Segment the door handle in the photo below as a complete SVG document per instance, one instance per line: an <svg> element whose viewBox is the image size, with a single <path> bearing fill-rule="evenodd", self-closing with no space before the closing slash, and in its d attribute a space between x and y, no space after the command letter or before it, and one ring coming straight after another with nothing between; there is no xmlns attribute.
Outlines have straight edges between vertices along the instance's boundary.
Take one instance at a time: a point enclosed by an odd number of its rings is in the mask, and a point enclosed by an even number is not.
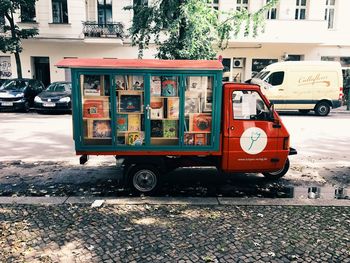
<svg viewBox="0 0 350 263"><path fill-rule="evenodd" d="M234 130L234 126L232 126L228 129L230 130Z"/></svg>
<svg viewBox="0 0 350 263"><path fill-rule="evenodd" d="M150 119L150 107L151 109L150 105L148 105L144 108L146 109L146 113L147 119Z"/></svg>
<svg viewBox="0 0 350 263"><path fill-rule="evenodd" d="M280 91L284 91L284 89L277 89Z"/></svg>

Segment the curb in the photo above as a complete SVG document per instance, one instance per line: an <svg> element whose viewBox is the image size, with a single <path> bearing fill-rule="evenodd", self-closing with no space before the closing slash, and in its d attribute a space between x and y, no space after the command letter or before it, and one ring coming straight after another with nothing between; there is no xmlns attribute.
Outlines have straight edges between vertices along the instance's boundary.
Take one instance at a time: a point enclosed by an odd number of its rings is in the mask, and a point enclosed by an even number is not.
<svg viewBox="0 0 350 263"><path fill-rule="evenodd" d="M159 197L147 197L117 198L86 197L0 197L0 204L21 205L51 205L74 204L91 204L97 200L103 200L104 204L109 205L146 205L144 204L153 205L193 205L197 206L204 205L214 206L223 205L248 206L350 206L350 200L340 199L326 199L318 198L320 199L292 198L281 198L277 199L269 198L237 198L223 197L211 198L213 197L205 198L181 198Z"/></svg>

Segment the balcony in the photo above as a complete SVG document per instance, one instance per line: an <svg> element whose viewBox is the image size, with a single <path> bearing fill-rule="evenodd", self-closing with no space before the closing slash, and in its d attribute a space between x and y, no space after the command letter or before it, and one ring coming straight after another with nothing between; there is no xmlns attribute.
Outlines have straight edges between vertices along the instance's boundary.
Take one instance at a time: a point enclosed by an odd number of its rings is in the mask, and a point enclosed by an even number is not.
<svg viewBox="0 0 350 263"><path fill-rule="evenodd" d="M122 39L124 38L124 26L122 23L116 22L105 24L100 24L96 22L86 21L88 22L83 22L83 27L84 41L88 43L122 43Z"/></svg>

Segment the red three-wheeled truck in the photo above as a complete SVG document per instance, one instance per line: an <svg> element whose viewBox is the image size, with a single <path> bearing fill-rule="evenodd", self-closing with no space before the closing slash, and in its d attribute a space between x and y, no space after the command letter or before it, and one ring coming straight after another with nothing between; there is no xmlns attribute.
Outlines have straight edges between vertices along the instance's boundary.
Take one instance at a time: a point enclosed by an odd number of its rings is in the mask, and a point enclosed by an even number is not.
<svg viewBox="0 0 350 263"><path fill-rule="evenodd" d="M122 160L125 180L137 191L146 193L154 191L157 187L161 176L179 167L214 166L221 172L260 173L271 179L277 179L286 174L289 168L288 155L296 154L296 150L289 146L290 136L273 106L261 92L259 86L239 83L222 83L222 64L218 61L191 60L119 59L75 59L69 58L56 63L58 67L70 69L72 78L73 135L77 155L81 155L80 162L85 163L90 155L113 155Z"/></svg>

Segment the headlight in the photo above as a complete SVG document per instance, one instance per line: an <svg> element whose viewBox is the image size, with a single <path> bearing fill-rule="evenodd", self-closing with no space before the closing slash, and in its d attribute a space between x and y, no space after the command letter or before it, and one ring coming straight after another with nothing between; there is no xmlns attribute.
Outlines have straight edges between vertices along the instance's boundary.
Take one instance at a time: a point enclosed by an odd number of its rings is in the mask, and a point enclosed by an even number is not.
<svg viewBox="0 0 350 263"><path fill-rule="evenodd" d="M24 97L24 93L19 93L15 95L17 96L15 97Z"/></svg>
<svg viewBox="0 0 350 263"><path fill-rule="evenodd" d="M59 102L70 102L70 97L64 97L60 99Z"/></svg>
<svg viewBox="0 0 350 263"><path fill-rule="evenodd" d="M38 96L37 95L34 99L34 101L38 103L42 102L42 99Z"/></svg>

